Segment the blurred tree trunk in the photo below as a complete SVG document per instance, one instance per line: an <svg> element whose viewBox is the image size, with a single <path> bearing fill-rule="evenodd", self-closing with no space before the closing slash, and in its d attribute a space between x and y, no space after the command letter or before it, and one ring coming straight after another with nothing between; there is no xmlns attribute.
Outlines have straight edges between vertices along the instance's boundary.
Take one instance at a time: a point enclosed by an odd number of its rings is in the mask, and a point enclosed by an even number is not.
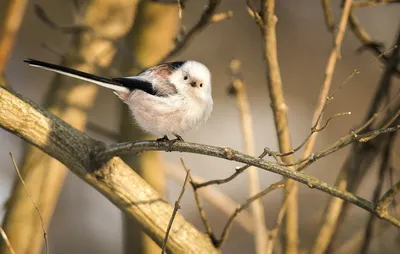
<svg viewBox="0 0 400 254"><path fill-rule="evenodd" d="M106 68L111 62L116 52L115 44L111 40L115 41L125 35L132 26L134 12L137 0L92 0L86 2L81 25L91 27L92 31L75 34L72 39L71 47L62 64L69 67L87 72L96 72L97 67ZM44 227L47 229L57 201L67 172L62 164L48 156L36 148L29 146L24 156L21 173L34 199L38 205L44 220ZM22 184L16 179L14 185L7 212L4 221L4 228L17 254L30 253L41 253L43 242L43 234L39 217ZM97 86L64 76L57 75L53 80L52 86L47 96L46 105L50 111L63 119L74 127L80 130L84 130L87 119L87 110L92 107L97 93ZM8 253L6 246L1 246L0 253ZM51 242L51 234L49 238Z"/></svg>
<svg viewBox="0 0 400 254"><path fill-rule="evenodd" d="M0 21L0 85L6 85L6 81L4 75L5 70L9 57L10 56L14 46L16 38L18 32L23 19L28 1L26 0L10 0L5 3L3 3L4 7L0 12L0 17L3 17Z"/></svg>
<svg viewBox="0 0 400 254"><path fill-rule="evenodd" d="M142 68L146 68L157 64L174 46L173 42L178 29L179 21L177 3L167 4L155 3L147 0L138 5L138 11L133 28L127 37L127 43L135 59L128 58L124 57L122 63L122 71L126 74L133 75L138 73ZM122 158L127 164L136 169L141 176L146 181L163 196L166 188L164 166L162 156L160 152L147 152L137 156L122 156ZM124 216L124 243L125 253L159 253L162 251L156 243L141 230L138 224L129 217ZM154 138L143 132L137 127L133 121L127 106L123 105L121 112L120 140L125 141Z"/></svg>

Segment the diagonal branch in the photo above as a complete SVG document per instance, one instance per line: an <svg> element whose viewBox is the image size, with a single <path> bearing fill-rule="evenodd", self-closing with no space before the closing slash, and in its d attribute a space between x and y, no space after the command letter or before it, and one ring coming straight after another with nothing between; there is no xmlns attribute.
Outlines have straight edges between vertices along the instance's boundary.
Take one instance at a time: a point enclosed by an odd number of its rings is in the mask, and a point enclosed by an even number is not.
<svg viewBox="0 0 400 254"><path fill-rule="evenodd" d="M104 163L94 172L89 172L93 166L98 166L93 156L96 151L104 149L104 144L89 137L83 133L75 129L53 114L14 92L0 88L0 127L22 138L61 162L80 178L92 186L100 192L126 214L135 219L144 231L161 247L167 228L169 219L174 209L158 195L156 191L152 188L119 158L113 158ZM174 223L180 230L171 230L167 247L167 252L174 253L218 253L207 236L199 231L191 224L186 221L181 215L177 214ZM53 170L48 167L48 171Z"/></svg>

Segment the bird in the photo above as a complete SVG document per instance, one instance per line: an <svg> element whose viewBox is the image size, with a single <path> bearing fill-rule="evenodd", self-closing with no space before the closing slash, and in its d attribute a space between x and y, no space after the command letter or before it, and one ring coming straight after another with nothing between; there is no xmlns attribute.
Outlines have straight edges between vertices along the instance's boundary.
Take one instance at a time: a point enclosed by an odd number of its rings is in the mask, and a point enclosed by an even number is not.
<svg viewBox="0 0 400 254"><path fill-rule="evenodd" d="M96 84L112 90L129 108L133 118L144 131L158 137L157 141L170 141L169 136L175 136L174 141L184 141L181 135L195 130L200 126L206 123L212 113L213 107L211 76L210 70L203 64L197 61L192 60L167 62L156 65L145 70L135 76L126 77L108 78L91 74L63 66L28 58L23 61L27 63L31 66L47 70Z"/></svg>

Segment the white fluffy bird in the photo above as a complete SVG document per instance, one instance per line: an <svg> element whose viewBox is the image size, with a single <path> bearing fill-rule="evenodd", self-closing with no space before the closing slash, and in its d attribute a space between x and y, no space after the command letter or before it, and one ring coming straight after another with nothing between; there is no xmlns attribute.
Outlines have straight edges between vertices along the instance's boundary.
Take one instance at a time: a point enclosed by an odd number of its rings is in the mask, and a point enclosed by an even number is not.
<svg viewBox="0 0 400 254"><path fill-rule="evenodd" d="M164 63L150 68L133 77L111 78L107 78L94 75L58 65L31 59L24 60L31 66L48 70L90 82L113 90L116 95L129 107L135 120L143 130L154 135L163 136L162 140L168 140L168 135L173 135L179 140L183 140L180 135L195 129L208 120L213 108L213 101L211 93L211 76L210 72L206 66L196 61L184 61Z"/></svg>

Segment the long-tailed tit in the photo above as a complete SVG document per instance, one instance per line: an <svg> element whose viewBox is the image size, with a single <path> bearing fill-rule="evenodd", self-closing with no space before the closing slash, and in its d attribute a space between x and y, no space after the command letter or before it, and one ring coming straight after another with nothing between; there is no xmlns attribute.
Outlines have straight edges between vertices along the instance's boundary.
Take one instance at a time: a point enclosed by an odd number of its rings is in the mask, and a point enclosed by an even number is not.
<svg viewBox="0 0 400 254"><path fill-rule="evenodd" d="M207 121L213 109L213 100L211 94L211 76L207 67L199 62L193 61L184 61L164 63L150 68L133 77L111 78L107 78L94 75L58 65L31 59L24 60L31 66L48 70L90 82L113 90L116 95L129 107L136 121L142 129L154 135L164 136L161 140L168 140L167 134L176 136L178 140L182 140L181 135L196 128Z"/></svg>

